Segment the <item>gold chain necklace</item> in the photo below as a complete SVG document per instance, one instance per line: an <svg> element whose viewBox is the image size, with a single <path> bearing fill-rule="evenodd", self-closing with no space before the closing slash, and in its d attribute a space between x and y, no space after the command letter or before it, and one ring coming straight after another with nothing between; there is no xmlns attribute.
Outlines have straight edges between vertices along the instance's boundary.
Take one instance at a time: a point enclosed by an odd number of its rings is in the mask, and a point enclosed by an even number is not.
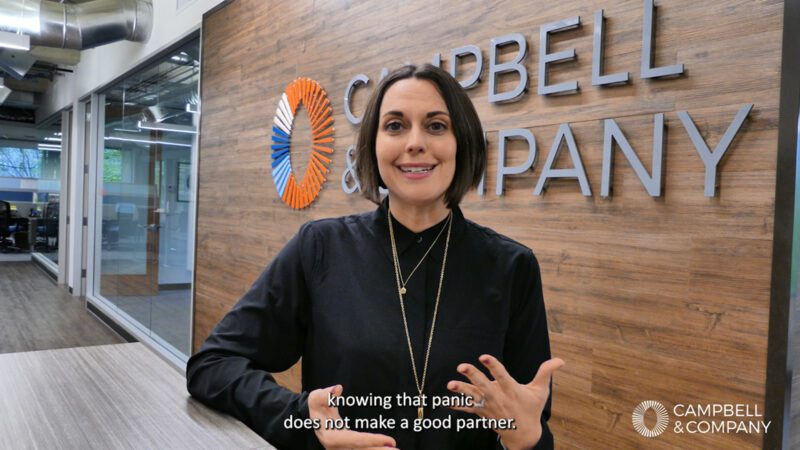
<svg viewBox="0 0 800 450"><path fill-rule="evenodd" d="M406 287L414 273L415 273L421 264L425 259L432 249L436 244L447 226L446 222L442 227L434 240L425 253L413 269L409 275L404 281L401 268L398 262L398 267L397 267L401 283L400 292L402 294L406 294ZM447 219L447 222L451 221L452 215L450 214Z"/></svg>
<svg viewBox="0 0 800 450"><path fill-rule="evenodd" d="M389 228L395 274L400 302L404 328L411 361L414 378L418 394L419 405L418 408L418 418L422 420L424 413L423 403L422 401L425 382L433 335L435 330L435 326L443 281L452 225L452 211L450 211L450 215L448 219L448 231L446 239L441 271L432 320L430 334L428 339L424 362L421 383L418 376L406 315L404 304L404 289L401 285L401 280L399 268L400 265L394 236L391 213L389 211L388 218Z"/></svg>

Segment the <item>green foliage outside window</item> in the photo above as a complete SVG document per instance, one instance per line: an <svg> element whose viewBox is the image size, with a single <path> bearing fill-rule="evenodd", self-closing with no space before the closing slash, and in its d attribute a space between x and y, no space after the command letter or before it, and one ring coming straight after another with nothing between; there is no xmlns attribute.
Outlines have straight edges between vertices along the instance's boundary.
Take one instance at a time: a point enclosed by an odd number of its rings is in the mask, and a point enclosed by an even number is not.
<svg viewBox="0 0 800 450"><path fill-rule="evenodd" d="M120 150L116 149L104 149L103 178L104 182L109 182L118 183L122 182L122 154Z"/></svg>

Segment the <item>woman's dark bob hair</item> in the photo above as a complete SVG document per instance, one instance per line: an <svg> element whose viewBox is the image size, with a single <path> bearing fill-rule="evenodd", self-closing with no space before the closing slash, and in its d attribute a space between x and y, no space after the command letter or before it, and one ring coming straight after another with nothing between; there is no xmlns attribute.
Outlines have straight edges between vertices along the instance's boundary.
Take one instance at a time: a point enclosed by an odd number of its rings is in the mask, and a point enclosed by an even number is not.
<svg viewBox="0 0 800 450"><path fill-rule="evenodd" d="M457 206L469 188L478 187L486 166L486 144L478 115L471 101L463 88L448 72L430 64L418 65L405 65L389 73L378 85L369 99L362 121L357 140L355 164L363 196L375 203L380 203L380 187L386 187L380 176L375 148L380 119L379 112L385 94L389 87L399 80L413 78L427 80L433 83L440 93L447 107L456 141L456 165L454 179L445 193L445 203L450 208Z"/></svg>

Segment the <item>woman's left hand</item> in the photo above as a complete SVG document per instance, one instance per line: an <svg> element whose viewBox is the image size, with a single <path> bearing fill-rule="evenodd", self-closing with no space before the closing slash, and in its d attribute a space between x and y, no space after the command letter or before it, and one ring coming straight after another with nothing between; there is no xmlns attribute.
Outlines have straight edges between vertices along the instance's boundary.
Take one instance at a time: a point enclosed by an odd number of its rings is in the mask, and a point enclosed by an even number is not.
<svg viewBox="0 0 800 450"><path fill-rule="evenodd" d="M554 358L542 363L532 381L527 384L519 384L496 358L490 355L483 355L478 359L490 372L495 380L490 380L472 364L461 363L456 370L467 377L471 383L451 380L446 387L451 391L471 396L476 405L471 407L453 407L452 409L476 414L482 417L496 419L514 419L513 425L517 428L509 430L495 429L506 448L510 450L525 449L532 449L540 439L542 432L540 418L550 392L550 381L553 373L565 364L560 358Z"/></svg>

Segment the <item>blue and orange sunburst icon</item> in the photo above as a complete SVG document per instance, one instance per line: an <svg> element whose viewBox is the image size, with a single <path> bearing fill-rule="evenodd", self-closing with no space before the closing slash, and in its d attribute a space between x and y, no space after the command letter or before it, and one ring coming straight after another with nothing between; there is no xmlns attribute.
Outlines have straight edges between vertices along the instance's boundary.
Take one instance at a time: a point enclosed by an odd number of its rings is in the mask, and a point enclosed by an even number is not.
<svg viewBox="0 0 800 450"><path fill-rule="evenodd" d="M315 200L322 188L331 160L324 154L333 154L334 131L331 104L326 92L318 82L310 78L302 77L291 82L286 88L279 102L273 122L272 151L272 177L277 190L283 202L294 209L306 208ZM292 167L290 155L292 129L296 112L301 103L305 106L311 127L312 141L311 155L302 177L298 180Z"/></svg>

